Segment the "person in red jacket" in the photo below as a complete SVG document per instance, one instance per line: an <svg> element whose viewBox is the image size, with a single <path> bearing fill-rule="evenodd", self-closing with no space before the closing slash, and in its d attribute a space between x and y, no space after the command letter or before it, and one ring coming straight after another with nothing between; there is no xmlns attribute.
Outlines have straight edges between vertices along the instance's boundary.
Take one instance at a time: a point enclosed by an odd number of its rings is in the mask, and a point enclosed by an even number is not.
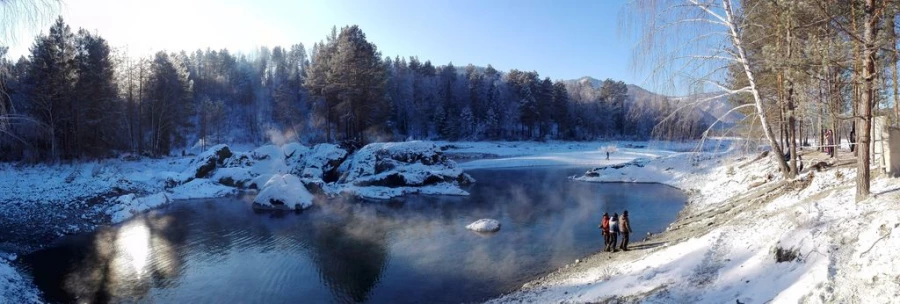
<svg viewBox="0 0 900 304"><path fill-rule="evenodd" d="M598 227L601 229L604 240L604 244L605 246L604 251L608 251L611 247L610 242L609 225L609 221L610 217L606 211L603 215L601 225Z"/></svg>

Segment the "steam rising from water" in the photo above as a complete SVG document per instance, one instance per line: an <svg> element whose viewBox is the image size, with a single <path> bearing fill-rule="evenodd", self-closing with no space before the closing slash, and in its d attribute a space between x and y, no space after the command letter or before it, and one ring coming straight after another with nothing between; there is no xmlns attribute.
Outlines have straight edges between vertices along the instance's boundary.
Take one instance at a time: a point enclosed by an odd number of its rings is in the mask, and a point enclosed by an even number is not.
<svg viewBox="0 0 900 304"><path fill-rule="evenodd" d="M265 131L267 137L270 143L277 146L281 146L287 143L297 141L297 135L293 129L288 129L284 131L280 131L273 128L271 128Z"/></svg>
<svg viewBox="0 0 900 304"><path fill-rule="evenodd" d="M227 199L181 202L170 208L94 234L85 241L76 241L70 246L91 246L93 254L80 258L58 248L28 258L31 265L43 265L57 261L75 261L75 267L55 265L59 269L79 269L73 272L57 273L44 269L35 269L37 282L52 301L70 301L75 296L87 301L136 301L141 299L164 302L192 302L201 297L207 301L342 302L477 302L519 286L528 279L601 249L600 234L596 227L603 212L631 211L636 236L650 230L663 230L682 206L685 198L677 190L659 185L595 184L567 181L573 170L551 169L519 169L470 172L479 182L470 188L471 197L413 196L381 202L359 202L352 199L318 200L315 207L302 214L251 213L248 201ZM500 219L503 228L495 234L477 234L463 228L480 217ZM67 284L54 283L57 277L66 277Z"/></svg>

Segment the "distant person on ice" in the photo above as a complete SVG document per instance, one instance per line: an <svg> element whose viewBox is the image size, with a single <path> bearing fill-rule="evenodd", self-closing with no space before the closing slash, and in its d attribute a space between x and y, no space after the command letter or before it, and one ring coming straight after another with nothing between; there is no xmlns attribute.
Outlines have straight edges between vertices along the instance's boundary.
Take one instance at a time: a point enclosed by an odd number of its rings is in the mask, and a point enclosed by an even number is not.
<svg viewBox="0 0 900 304"><path fill-rule="evenodd" d="M628 218L628 212L629 211L625 210L619 222L622 238L620 249L627 252L628 248L629 236L632 231L629 219Z"/></svg>
<svg viewBox="0 0 900 304"><path fill-rule="evenodd" d="M608 214L609 213L604 212L601 223L599 227L601 229L604 240L604 244L605 246L604 251L608 251L610 248L610 235L609 224L610 218Z"/></svg>
<svg viewBox="0 0 900 304"><path fill-rule="evenodd" d="M616 247L618 236L619 231L618 214L614 212L614 215L610 218L609 225L610 232L609 233L610 237L610 242L609 251L616 252Z"/></svg>

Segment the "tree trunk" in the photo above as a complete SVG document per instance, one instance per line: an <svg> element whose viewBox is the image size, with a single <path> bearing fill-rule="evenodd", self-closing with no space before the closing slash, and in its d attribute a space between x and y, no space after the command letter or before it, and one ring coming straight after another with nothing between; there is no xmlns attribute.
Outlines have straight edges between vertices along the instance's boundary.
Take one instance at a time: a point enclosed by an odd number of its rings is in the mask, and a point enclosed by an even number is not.
<svg viewBox="0 0 900 304"><path fill-rule="evenodd" d="M900 127L900 104L896 104L900 99L900 85L897 84L897 29L894 28L894 17L896 17L896 10L893 14L889 15L892 21L888 23L887 29L890 33L891 39L891 48L894 52L891 52L891 75L894 86L894 124Z"/></svg>
<svg viewBox="0 0 900 304"><path fill-rule="evenodd" d="M795 111L794 96L794 81L789 73L785 78L786 82L785 103L785 113L787 116L787 124L790 158L789 167L793 176L799 174L797 163L798 156L797 151L797 140ZM792 33L789 22L786 33L787 47L787 57L791 59L793 54L792 41Z"/></svg>
<svg viewBox="0 0 900 304"><path fill-rule="evenodd" d="M867 198L870 194L870 154L869 154L872 106L874 97L872 92L875 73L876 37L878 29L879 18L875 11L875 0L865 0L863 43L864 41L863 62L863 75L864 85L861 98L857 108L862 119L856 119L857 131L859 134L857 152L857 182L856 201L858 202Z"/></svg>
<svg viewBox="0 0 900 304"><path fill-rule="evenodd" d="M755 78L744 49L742 39L739 35L737 27L737 22L734 18L730 0L723 0L723 7L725 12L727 24L733 44L738 54L738 59L748 79L751 94L753 95L754 101L761 126L774 153L770 153L771 158L779 167L785 178L790 178L794 177L790 171L786 162L783 158L783 154L782 150L775 140L775 137L770 126L764 110L761 97L757 87Z"/></svg>
<svg viewBox="0 0 900 304"><path fill-rule="evenodd" d="M138 111L137 122L137 146L139 156L144 152L144 135L143 126L144 104L143 95L144 73L144 63L142 59L139 63L139 81L138 79L139 86L137 110Z"/></svg>

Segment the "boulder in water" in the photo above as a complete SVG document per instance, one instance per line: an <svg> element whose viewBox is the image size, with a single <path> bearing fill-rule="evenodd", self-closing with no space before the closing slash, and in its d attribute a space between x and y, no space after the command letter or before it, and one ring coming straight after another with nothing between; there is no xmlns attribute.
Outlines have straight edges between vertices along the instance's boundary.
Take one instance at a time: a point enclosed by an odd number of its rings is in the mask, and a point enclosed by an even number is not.
<svg viewBox="0 0 900 304"><path fill-rule="evenodd" d="M499 231L501 226L500 222L494 219L480 219L466 226L467 229L478 232L494 232Z"/></svg>
<svg viewBox="0 0 900 304"><path fill-rule="evenodd" d="M259 209L288 210L300 210L308 208L312 205L313 196L306 188L299 178L291 174L275 174L261 187L261 191L254 200L253 207Z"/></svg>

